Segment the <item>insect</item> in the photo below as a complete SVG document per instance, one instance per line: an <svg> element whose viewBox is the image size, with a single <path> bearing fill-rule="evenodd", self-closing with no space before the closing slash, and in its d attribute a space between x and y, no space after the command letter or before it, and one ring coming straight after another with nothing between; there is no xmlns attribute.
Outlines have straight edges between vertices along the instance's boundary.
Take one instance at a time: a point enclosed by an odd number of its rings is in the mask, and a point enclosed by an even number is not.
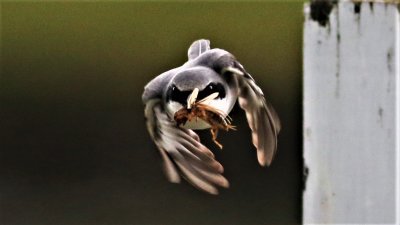
<svg viewBox="0 0 400 225"><path fill-rule="evenodd" d="M218 97L218 93L214 93L203 99L197 102L196 100L199 90L198 88L195 88L191 95L189 96L187 104L188 108L183 108L177 111L174 116L174 120L176 121L178 126L184 125L189 121L200 118L206 122L211 126L210 130L212 135L212 139L217 146L221 149L223 148L222 144L216 140L218 134L218 130L222 129L226 131L232 130L236 130L235 126L231 125L232 120L229 115L225 114L224 112L213 107L208 105L209 101L214 99Z"/></svg>
<svg viewBox="0 0 400 225"><path fill-rule="evenodd" d="M277 150L277 137L281 127L279 118L271 104L267 102L261 89L250 75L231 53L217 48L211 49L209 40L201 39L192 43L188 50L188 61L181 66L165 72L156 77L146 85L141 99L145 105L145 114L147 130L157 147L163 162L163 169L168 180L174 183L179 183L182 177L199 189L211 194L218 194L218 187L229 188L229 182L223 175L223 166L216 160L212 151L202 144L199 137L193 130L210 129L213 140L218 147L223 147L216 139L219 130L235 130L231 119L228 115L237 101L239 105L245 112L248 124L251 130L252 141L257 151L257 157L259 164L263 166L270 165Z"/></svg>

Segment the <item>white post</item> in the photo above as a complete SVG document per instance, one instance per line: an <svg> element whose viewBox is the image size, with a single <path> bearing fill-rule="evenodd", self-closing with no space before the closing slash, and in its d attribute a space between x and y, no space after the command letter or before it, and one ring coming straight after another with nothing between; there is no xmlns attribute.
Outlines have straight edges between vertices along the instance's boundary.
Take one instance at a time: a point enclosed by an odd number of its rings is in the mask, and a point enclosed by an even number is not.
<svg viewBox="0 0 400 225"><path fill-rule="evenodd" d="M399 7L396 3L360 2L347 1L336 3L326 3L330 1L316 1L311 8L308 4L305 8L304 41L304 151L305 167L308 172L306 179L303 206L303 223L308 224L351 224L400 224L400 88L400 26ZM324 15L328 16L325 21Z"/></svg>

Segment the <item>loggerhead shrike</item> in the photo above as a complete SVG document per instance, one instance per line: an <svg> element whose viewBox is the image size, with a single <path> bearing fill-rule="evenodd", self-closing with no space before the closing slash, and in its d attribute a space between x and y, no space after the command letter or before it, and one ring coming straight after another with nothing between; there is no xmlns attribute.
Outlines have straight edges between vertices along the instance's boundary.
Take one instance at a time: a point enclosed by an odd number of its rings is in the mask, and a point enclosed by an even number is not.
<svg viewBox="0 0 400 225"><path fill-rule="evenodd" d="M212 128L213 138L217 145L222 146L215 140L218 127L227 130L235 128L230 123L229 114L238 98L240 107L245 111L248 123L252 133L252 141L257 150L258 161L261 166L270 165L277 150L277 136L280 130L280 121L277 114L271 105L265 100L262 90L256 85L255 81L231 53L218 48L210 49L210 41L202 39L192 43L188 50L188 61L181 66L163 73L151 80L145 87L142 97L145 107L145 115L147 128L160 153L163 160L163 167L167 178L170 182L179 183L182 177L199 189L212 194L218 194L218 187L228 188L229 183L223 175L223 167L215 158L213 153L201 143L199 137L193 130Z"/></svg>

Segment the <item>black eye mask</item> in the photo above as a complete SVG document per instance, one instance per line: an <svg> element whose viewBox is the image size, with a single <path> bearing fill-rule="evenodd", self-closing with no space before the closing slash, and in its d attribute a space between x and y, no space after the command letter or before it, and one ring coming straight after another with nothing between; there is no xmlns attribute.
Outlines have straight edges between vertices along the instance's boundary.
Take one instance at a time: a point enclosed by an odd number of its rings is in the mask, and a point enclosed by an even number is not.
<svg viewBox="0 0 400 225"><path fill-rule="evenodd" d="M203 90L199 91L199 93L197 99L200 100L208 96L213 93L217 92L219 94L217 98L221 99L225 97L226 93L223 85L219 83L210 83L210 84L206 86ZM186 105L188 96L192 93L192 90L188 91L180 91L177 87L173 85L168 91L167 94L167 102L171 101L170 100L181 103L182 105Z"/></svg>

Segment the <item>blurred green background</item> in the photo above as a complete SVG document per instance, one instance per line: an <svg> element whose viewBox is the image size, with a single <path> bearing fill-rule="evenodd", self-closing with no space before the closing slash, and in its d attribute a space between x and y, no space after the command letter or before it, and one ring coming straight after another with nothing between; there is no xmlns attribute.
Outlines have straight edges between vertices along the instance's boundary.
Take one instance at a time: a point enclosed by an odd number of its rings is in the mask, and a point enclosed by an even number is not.
<svg viewBox="0 0 400 225"><path fill-rule="evenodd" d="M302 2L75 2L6 2L1 3L0 140L0 224L19 225L66 224L70 225L187 224L247 224L295 224L301 222L302 167L301 100ZM219 139L224 146L222 152L212 143L208 132L201 132L202 138L212 149L225 168L225 174L232 186L217 196L209 196L184 183L177 185L168 183L162 174L159 156L145 129L141 96L145 84L158 74L185 63L188 45L198 38L210 38L212 46L225 49L233 53L256 80L281 116L283 129L279 137L278 155L270 168L261 168L257 163L256 156L243 112L237 107L231 115L239 131L221 133Z"/></svg>

